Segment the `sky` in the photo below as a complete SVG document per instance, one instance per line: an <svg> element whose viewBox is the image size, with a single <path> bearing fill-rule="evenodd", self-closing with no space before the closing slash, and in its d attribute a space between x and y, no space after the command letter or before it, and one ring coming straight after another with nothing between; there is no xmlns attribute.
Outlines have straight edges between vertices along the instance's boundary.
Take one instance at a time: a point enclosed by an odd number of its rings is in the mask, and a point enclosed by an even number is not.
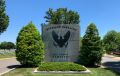
<svg viewBox="0 0 120 76"><path fill-rule="evenodd" d="M41 23L45 23L44 15L45 17L46 13L46 10L47 12L49 8L51 8L55 10L59 8L69 8L67 9L72 10L78 12L80 16L80 33L82 37L85 33L87 26L91 23L95 23L99 31L99 35L102 37L104 37L104 36L107 32L111 30L115 30L119 32L120 32L120 0L6 0L6 12L10 19L9 25L6 31L0 35L0 42L7 41L14 42L15 44L16 40L16 39L21 28L26 25L31 21L36 25L37 29L41 32Z"/></svg>

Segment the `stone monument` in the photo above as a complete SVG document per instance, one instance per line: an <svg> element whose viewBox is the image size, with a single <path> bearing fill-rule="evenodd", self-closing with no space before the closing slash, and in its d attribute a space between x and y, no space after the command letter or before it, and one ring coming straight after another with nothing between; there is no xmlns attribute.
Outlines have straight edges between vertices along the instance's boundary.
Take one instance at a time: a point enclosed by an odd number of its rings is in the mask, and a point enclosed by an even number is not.
<svg viewBox="0 0 120 76"><path fill-rule="evenodd" d="M53 24L49 24L51 25L46 25L42 26L42 35L43 41L45 45L45 61L60 62L76 62L78 58L80 47L79 43L80 35L79 29L80 29L79 25L77 24L55 24L57 25Z"/></svg>

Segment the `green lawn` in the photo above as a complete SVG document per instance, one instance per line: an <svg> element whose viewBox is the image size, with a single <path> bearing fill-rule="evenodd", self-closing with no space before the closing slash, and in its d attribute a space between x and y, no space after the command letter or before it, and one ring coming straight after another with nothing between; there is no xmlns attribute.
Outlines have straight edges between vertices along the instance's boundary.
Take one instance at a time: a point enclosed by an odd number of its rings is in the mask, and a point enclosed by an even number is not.
<svg viewBox="0 0 120 76"><path fill-rule="evenodd" d="M5 52L4 51L4 50L1 50L0 51L0 60L2 58L6 58L15 57L15 52L11 50L5 50L5 51ZM1 53L2 52L4 52L4 53Z"/></svg>
<svg viewBox="0 0 120 76"><path fill-rule="evenodd" d="M10 72L3 75L1 76L120 76L120 73L118 73L114 72L109 69L97 68L87 68L93 72L90 74L40 74L36 73L38 74L33 73L33 68L18 68Z"/></svg>

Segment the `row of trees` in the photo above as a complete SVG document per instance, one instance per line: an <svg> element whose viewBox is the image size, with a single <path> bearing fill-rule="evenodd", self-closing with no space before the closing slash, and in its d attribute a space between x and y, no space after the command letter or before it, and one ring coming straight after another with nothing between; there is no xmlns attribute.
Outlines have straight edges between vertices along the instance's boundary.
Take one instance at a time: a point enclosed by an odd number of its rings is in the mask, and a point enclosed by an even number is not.
<svg viewBox="0 0 120 76"><path fill-rule="evenodd" d="M10 50L11 49L15 49L15 44L11 42L1 42L0 45L0 49L4 49L5 51L5 49Z"/></svg>

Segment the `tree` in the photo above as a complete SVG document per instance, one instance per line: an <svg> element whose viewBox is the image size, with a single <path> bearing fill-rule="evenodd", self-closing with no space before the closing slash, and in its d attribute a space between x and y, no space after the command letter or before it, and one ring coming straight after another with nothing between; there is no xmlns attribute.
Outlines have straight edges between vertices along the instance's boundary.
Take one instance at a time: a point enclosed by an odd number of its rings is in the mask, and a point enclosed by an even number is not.
<svg viewBox="0 0 120 76"><path fill-rule="evenodd" d="M117 35L117 43L118 47L117 45L117 50L115 50L120 52L120 32L118 32Z"/></svg>
<svg viewBox="0 0 120 76"><path fill-rule="evenodd" d="M44 45L42 41L41 37L38 31L35 26L31 21L30 23L21 29L18 35L16 43L16 55L17 59L22 65L29 66L37 66L43 61L44 55Z"/></svg>
<svg viewBox="0 0 120 76"><path fill-rule="evenodd" d="M7 42L3 41L5 42L1 42L0 47L0 49L5 49L3 50L7 49Z"/></svg>
<svg viewBox="0 0 120 76"><path fill-rule="evenodd" d="M7 28L9 24L9 18L7 14L6 16L5 10L6 12L5 7L6 7L5 4L5 0L0 0L0 34L4 32Z"/></svg>
<svg viewBox="0 0 120 76"><path fill-rule="evenodd" d="M11 42L7 42L7 48L8 50L13 49L15 49L15 44Z"/></svg>
<svg viewBox="0 0 120 76"><path fill-rule="evenodd" d="M67 8L60 8L55 11L52 10L54 9L48 9L50 10L46 12L46 16L44 17L46 20L47 23L48 21L48 24L78 24L79 22L79 14L78 13L71 10L67 10Z"/></svg>
<svg viewBox="0 0 120 76"><path fill-rule="evenodd" d="M82 47L80 53L80 63L86 66L91 66L100 65L102 56L103 51L102 53L102 48L101 41L99 36L98 29L97 29L95 24L93 23L91 23L87 28L85 35L83 36L82 43Z"/></svg>
<svg viewBox="0 0 120 76"><path fill-rule="evenodd" d="M108 54L109 53L116 51L118 48L119 50L120 40L120 33L119 33L114 30L112 30L108 32L107 33L103 38L104 46L105 46L104 48Z"/></svg>
<svg viewBox="0 0 120 76"><path fill-rule="evenodd" d="M4 49L5 50L6 49L10 50L11 49L15 49L15 47L14 43L10 42L9 42L3 41L5 42L1 42L0 47L0 49Z"/></svg>

